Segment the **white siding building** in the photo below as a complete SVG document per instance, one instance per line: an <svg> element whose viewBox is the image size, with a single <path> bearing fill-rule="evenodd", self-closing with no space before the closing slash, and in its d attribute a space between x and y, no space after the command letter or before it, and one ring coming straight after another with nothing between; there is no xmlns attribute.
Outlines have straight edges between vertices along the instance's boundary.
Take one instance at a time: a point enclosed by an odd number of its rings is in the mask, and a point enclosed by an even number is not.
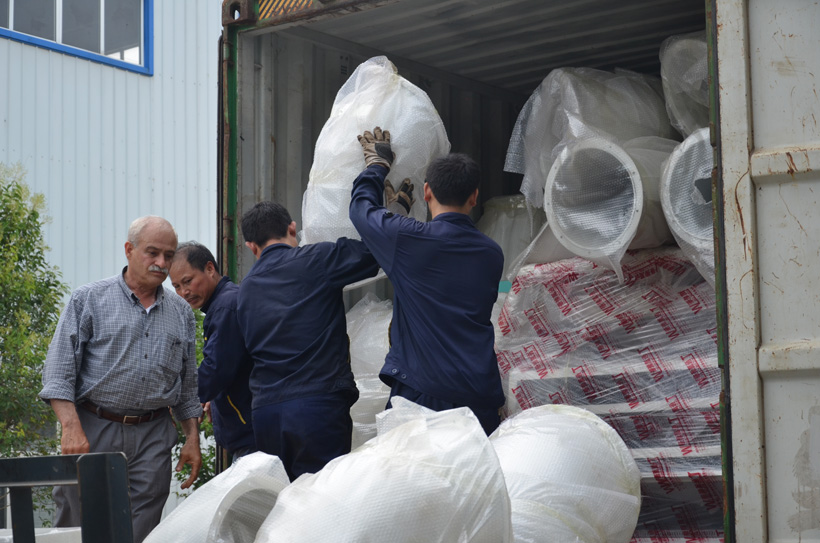
<svg viewBox="0 0 820 543"><path fill-rule="evenodd" d="M140 215L153 214L168 218L177 230L180 241L196 239L216 251L218 38L221 31L221 1L215 0L0 0L0 163L21 163L27 172L26 181L33 192L44 193L51 221L45 232L49 261L58 266L70 288L118 273L126 263L123 248L129 223Z"/></svg>

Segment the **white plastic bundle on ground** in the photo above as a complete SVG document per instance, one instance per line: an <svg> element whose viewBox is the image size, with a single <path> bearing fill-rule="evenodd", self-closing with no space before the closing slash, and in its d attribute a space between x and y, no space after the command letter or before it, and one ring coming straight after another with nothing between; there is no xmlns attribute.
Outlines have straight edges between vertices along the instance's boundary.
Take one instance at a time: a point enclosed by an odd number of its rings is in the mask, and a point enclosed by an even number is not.
<svg viewBox="0 0 820 543"><path fill-rule="evenodd" d="M620 262L627 249L655 248L673 240L661 206L659 186L662 166L678 143L674 140L651 136L632 139L620 145L603 138L582 139L563 147L547 176L544 198L544 206L548 223L559 242L571 252L615 271L619 279L623 279Z"/></svg>
<svg viewBox="0 0 820 543"><path fill-rule="evenodd" d="M401 423L382 433L381 420L379 435L354 451L330 462L318 473L301 476L283 491L258 534L256 543L269 543L343 541L348 542L507 543L512 541L509 498L499 464L493 448L474 415L466 408L434 413L398 397L394 408L379 416Z"/></svg>
<svg viewBox="0 0 820 543"><path fill-rule="evenodd" d="M361 147L356 136L377 126L391 133L393 150L396 155L389 177L397 187L404 178L410 178L418 188L422 186L427 167L432 160L449 153L450 145L442 121L426 93L396 73L396 68L385 56L372 58L359 65L337 94L330 115L317 140L307 188L303 196L302 211L303 230L301 242L305 244L323 241L334 241L340 237L361 239L349 219L349 206L352 183L365 166ZM427 210L423 198L417 198L409 214L420 221L426 220Z"/></svg>
<svg viewBox="0 0 820 543"><path fill-rule="evenodd" d="M346 316L347 324L347 333L350 340L350 348L351 366L359 393L359 399L351 408L350 413L353 423L352 449L354 449L376 436L376 415L384 410L389 397L390 388L380 380L379 374L389 349L388 329L392 318L392 302L388 300L380 301L373 293L367 293L360 301L349 310Z"/></svg>
<svg viewBox="0 0 820 543"><path fill-rule="evenodd" d="M695 131L677 146L665 164L661 180L661 202L669 226L683 253L695 266L711 286L715 286L715 276L711 174L714 165L713 152L710 140L710 129L706 127Z"/></svg>
<svg viewBox="0 0 820 543"><path fill-rule="evenodd" d="M483 204L483 214L475 225L480 231L498 243L504 254L504 269L502 277L506 277L510 270L512 264L522 251L527 248L543 225L545 220L544 213L539 209L528 208L524 195L518 194L510 196L501 196L490 199Z"/></svg>
<svg viewBox="0 0 820 543"><path fill-rule="evenodd" d="M572 142L594 136L621 142L644 136L675 138L675 132L670 124L665 108L660 81L655 78L623 70L609 72L588 68L560 68L550 72L531 96L519 115L508 148L505 171L524 174L521 189L530 205L540 208L543 204L546 178L562 147Z"/></svg>
<svg viewBox="0 0 820 543"><path fill-rule="evenodd" d="M587 410L570 406L546 405L531 408L505 420L490 437L503 471L511 501L513 529L516 543L628 543L635 529L641 507L640 472L625 443L609 425Z"/></svg>
<svg viewBox="0 0 820 543"><path fill-rule="evenodd" d="M258 530L274 505L280 492L290 483L280 458L259 452L240 458L226 470L197 489L164 519L145 539L145 543L249 543L254 541Z"/></svg>
<svg viewBox="0 0 820 543"><path fill-rule="evenodd" d="M685 138L697 130L709 126L708 65L708 56L705 30L693 33L671 36L663 42L660 49L661 75L667 112L672 124Z"/></svg>

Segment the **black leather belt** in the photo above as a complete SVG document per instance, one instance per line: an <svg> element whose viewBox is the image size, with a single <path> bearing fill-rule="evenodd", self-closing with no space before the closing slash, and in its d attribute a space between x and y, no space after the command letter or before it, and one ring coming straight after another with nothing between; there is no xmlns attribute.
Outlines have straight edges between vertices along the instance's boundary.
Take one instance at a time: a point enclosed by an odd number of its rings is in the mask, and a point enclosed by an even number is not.
<svg viewBox="0 0 820 543"><path fill-rule="evenodd" d="M86 410L91 412L104 419L126 425L134 425L155 420L169 413L168 408L164 407L139 415L124 415L111 413L106 411L89 401L86 401L78 405Z"/></svg>

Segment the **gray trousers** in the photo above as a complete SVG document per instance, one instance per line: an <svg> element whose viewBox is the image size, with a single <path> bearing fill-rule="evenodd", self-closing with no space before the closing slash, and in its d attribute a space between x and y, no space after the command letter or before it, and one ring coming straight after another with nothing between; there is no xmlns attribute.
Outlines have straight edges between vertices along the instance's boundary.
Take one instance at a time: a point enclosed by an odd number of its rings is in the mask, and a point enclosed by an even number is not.
<svg viewBox="0 0 820 543"><path fill-rule="evenodd" d="M134 543L141 543L160 521L164 505L170 492L171 472L171 450L177 441L177 431L169 415L150 422L129 426L103 419L88 411L78 408L77 412L84 431L90 444L90 452L124 452L127 460L134 539ZM55 527L80 526L81 517L78 486L54 486L53 495L57 507L55 522Z"/></svg>

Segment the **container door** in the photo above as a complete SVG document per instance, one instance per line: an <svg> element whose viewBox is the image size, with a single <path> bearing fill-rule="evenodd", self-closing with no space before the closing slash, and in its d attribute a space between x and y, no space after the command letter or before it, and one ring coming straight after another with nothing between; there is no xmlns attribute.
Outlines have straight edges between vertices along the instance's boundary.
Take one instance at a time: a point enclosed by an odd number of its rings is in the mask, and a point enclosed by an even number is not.
<svg viewBox="0 0 820 543"><path fill-rule="evenodd" d="M819 5L813 0L715 0L719 113L718 131L719 171L717 210L719 281L723 304L723 360L728 369L727 397L731 432L726 451L731 467L728 492L734 501L734 541L746 543L762 541L795 542L820 541L820 292L820 201L820 96L816 87L820 73Z"/></svg>

